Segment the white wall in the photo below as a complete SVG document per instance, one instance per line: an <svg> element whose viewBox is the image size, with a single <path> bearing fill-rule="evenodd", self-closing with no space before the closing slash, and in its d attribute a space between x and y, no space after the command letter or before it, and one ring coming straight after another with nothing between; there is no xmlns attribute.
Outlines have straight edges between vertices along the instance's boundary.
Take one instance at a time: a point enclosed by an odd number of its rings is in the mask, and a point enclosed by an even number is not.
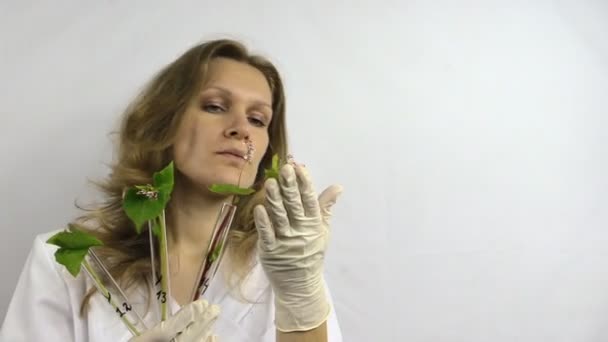
<svg viewBox="0 0 608 342"><path fill-rule="evenodd" d="M0 317L3 317L34 235L61 227L77 213L72 201L93 198L85 179L101 177L108 171L102 163L111 160L110 132L123 106L154 71L200 40L227 36L240 39L277 62L286 80L292 148L296 157L311 167L318 188L340 181L347 190L337 206L327 272L346 341L456 341L469 342L608 341L608 3L602 0L524 1L301 1L27 1L7 0L0 2L0 168L3 281L0 287Z"/></svg>

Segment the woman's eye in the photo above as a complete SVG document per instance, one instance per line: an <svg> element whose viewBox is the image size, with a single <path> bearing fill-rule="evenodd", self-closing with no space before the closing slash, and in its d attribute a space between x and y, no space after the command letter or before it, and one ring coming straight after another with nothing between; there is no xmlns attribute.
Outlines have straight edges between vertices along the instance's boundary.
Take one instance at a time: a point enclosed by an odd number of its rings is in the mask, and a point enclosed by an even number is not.
<svg viewBox="0 0 608 342"><path fill-rule="evenodd" d="M210 113L216 113L223 112L224 110L224 108L219 105L211 103L210 104L206 104L203 106L203 110Z"/></svg>
<svg viewBox="0 0 608 342"><path fill-rule="evenodd" d="M258 127L262 127L266 126L265 122L260 119L254 117L250 117L249 120L251 123Z"/></svg>

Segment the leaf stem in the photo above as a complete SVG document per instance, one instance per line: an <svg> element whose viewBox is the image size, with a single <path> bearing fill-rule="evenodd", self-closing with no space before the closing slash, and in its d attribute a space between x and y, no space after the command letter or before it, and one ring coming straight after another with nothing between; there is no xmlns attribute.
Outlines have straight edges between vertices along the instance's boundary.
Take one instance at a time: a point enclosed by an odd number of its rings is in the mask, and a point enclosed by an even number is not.
<svg viewBox="0 0 608 342"><path fill-rule="evenodd" d="M167 240L165 218L165 211L163 210L161 214L157 219L160 226L160 233L158 237L159 241L159 256L160 262L161 284L161 294L159 298L161 302L161 320L164 321L167 319L167 300L170 298L169 281L168 248L167 244Z"/></svg>
<svg viewBox="0 0 608 342"><path fill-rule="evenodd" d="M249 162L248 162L240 169L239 176L237 183L237 186L240 187L241 185L241 181L244 170L247 165L249 165ZM232 199L231 204L236 206L238 204L239 198L237 194L234 194Z"/></svg>

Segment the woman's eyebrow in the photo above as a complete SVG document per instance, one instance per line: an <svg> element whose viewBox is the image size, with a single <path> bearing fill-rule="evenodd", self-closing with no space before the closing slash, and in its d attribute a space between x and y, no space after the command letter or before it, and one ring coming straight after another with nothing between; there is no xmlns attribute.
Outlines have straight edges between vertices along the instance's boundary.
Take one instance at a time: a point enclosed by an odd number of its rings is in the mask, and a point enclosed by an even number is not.
<svg viewBox="0 0 608 342"><path fill-rule="evenodd" d="M210 86L205 88L200 92L204 92L210 89L213 89L218 91L226 95L232 95L232 92L229 90L220 86ZM255 105L267 107L271 109L272 111L272 106L266 102L262 100L254 100L253 102Z"/></svg>

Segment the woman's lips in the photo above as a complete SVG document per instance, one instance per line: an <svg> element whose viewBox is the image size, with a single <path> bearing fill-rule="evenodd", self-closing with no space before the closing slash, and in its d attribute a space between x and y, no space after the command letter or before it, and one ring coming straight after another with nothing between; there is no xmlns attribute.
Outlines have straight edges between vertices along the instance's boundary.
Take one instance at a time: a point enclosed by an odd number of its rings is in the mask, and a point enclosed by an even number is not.
<svg viewBox="0 0 608 342"><path fill-rule="evenodd" d="M242 156L238 155L228 152L222 152L217 154L231 160L239 162L239 164L245 161L245 160Z"/></svg>

